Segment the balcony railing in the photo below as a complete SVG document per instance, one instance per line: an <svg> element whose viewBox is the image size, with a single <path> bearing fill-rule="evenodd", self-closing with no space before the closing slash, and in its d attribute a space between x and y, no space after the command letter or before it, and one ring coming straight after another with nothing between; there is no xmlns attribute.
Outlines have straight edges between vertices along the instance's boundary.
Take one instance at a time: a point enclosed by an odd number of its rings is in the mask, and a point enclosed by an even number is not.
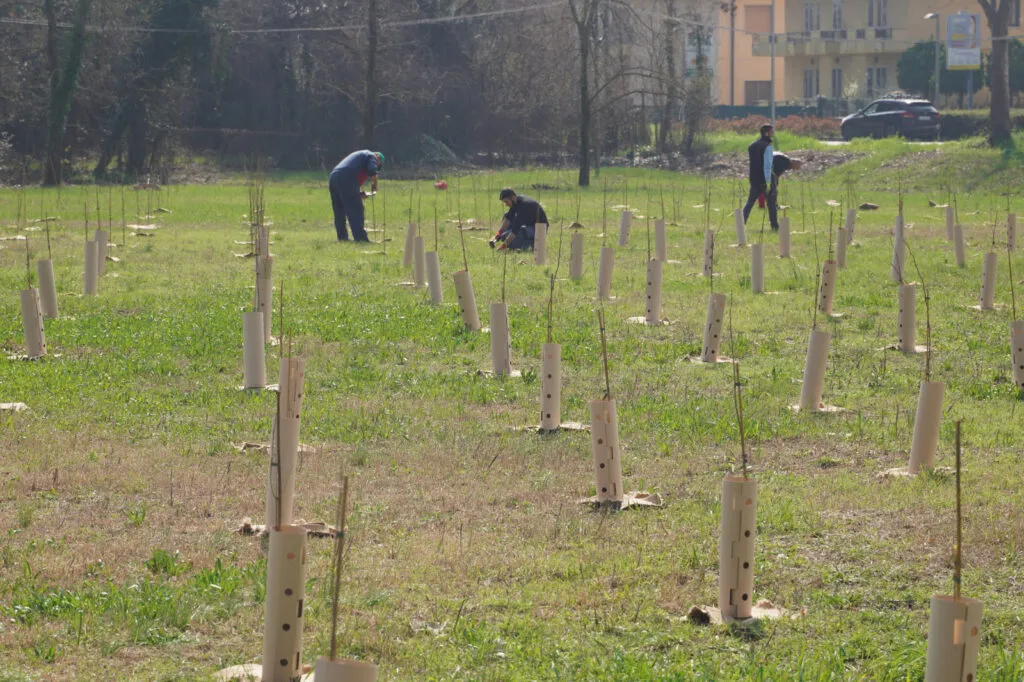
<svg viewBox="0 0 1024 682"><path fill-rule="evenodd" d="M778 35L776 45L776 57L848 54L867 54L899 51L903 48L900 41L908 37L908 29L878 28L867 28L793 32ZM769 34L758 34L753 37L753 56L771 56L771 44Z"/></svg>

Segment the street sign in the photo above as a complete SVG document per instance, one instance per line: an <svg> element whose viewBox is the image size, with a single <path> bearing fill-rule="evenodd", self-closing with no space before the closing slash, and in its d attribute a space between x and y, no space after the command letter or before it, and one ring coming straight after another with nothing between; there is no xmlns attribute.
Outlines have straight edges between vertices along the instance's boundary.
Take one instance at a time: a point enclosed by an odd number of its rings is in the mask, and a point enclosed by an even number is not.
<svg viewBox="0 0 1024 682"><path fill-rule="evenodd" d="M946 66L947 70L978 70L981 66L981 53L980 36L981 18L979 14L958 13L947 16L947 25Z"/></svg>

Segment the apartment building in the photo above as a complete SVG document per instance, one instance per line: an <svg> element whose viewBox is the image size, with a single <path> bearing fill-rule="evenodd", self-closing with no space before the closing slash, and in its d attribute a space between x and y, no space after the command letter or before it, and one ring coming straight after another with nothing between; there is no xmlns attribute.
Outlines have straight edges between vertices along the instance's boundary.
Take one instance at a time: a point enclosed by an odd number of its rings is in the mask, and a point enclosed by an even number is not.
<svg viewBox="0 0 1024 682"><path fill-rule="evenodd" d="M755 38L763 39L767 46L767 37L772 31L772 6L770 0L732 0L722 3L723 11L719 12L718 24L716 32L717 54L715 73L717 103L724 105L751 106L769 104L771 99L771 60L768 52L761 54L755 53ZM776 99L780 101L784 99L786 76L782 54L776 57ZM782 32L786 1L778 0L775 4L776 30ZM729 11L731 5L734 13L731 22Z"/></svg>
<svg viewBox="0 0 1024 682"><path fill-rule="evenodd" d="M935 40L936 20L923 18L930 13L939 13L939 39L944 41L946 36L946 16L959 12L981 14L977 0L789 0L776 44L776 55L781 54L784 63L785 87L777 90L779 101L810 102L822 97L835 100L869 100L897 88L897 64L902 53L916 42ZM1021 36L1021 0L1014 0L1011 35ZM754 36L753 53L760 56L769 55L770 45L768 36ZM986 53L991 46L987 23L982 16L982 49Z"/></svg>

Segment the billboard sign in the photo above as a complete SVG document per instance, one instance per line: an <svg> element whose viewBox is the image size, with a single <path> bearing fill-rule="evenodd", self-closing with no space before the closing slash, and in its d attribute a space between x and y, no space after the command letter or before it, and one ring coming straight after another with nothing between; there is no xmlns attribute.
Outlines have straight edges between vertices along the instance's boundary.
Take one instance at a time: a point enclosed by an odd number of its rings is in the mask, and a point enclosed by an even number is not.
<svg viewBox="0 0 1024 682"><path fill-rule="evenodd" d="M981 38L980 34L981 18L979 14L958 13L947 16L946 69L951 70L978 70L981 66Z"/></svg>

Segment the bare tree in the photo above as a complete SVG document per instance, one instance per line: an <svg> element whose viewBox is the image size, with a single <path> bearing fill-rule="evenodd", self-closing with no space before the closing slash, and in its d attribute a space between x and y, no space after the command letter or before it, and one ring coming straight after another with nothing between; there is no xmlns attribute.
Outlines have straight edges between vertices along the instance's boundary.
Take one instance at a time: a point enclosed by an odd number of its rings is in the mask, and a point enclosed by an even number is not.
<svg viewBox="0 0 1024 682"><path fill-rule="evenodd" d="M50 84L47 128L45 144L45 158L42 185L47 186L61 185L65 133L68 116L81 71L86 40L85 27L91 8L92 0L77 0L64 65L60 64L60 43L57 12L54 0L44 0L44 11L47 23L46 56Z"/></svg>

